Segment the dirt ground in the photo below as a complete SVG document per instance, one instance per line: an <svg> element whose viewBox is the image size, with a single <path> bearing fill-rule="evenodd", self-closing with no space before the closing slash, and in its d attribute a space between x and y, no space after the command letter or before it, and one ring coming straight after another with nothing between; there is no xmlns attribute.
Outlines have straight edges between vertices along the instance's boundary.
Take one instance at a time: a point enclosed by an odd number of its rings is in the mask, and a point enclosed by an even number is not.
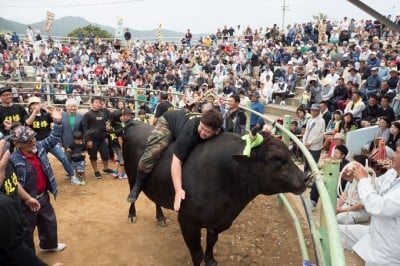
<svg viewBox="0 0 400 266"><path fill-rule="evenodd" d="M170 210L163 211L170 221L169 227L161 227L156 223L154 204L142 194L137 203L138 221L134 224L129 224L127 217L129 205L125 200L129 189L127 180L121 180L115 179L110 175L103 174L103 180L94 180L90 164L87 168L87 186L76 186L64 179L65 172L59 162L50 155L52 161L59 187L59 195L56 202L52 201L57 214L59 242L66 243L67 247L63 252L48 254L37 253L41 258L48 263L62 262L69 266L84 265L191 265L190 255L184 243L176 217L176 213ZM221 234L215 249L215 256L220 265L301 265L302 261L297 238L293 224L285 208L277 207L277 196L260 196L251 202L236 220L230 229ZM309 252L312 253L311 242L308 230L305 230ZM308 228L303 220L303 228ZM205 231L203 232L203 248L204 242Z"/></svg>

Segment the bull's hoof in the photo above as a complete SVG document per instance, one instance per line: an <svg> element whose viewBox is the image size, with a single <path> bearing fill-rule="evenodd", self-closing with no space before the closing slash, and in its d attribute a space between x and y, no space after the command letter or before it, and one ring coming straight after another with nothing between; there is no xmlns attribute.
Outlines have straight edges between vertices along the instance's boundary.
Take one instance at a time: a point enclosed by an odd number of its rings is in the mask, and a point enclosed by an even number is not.
<svg viewBox="0 0 400 266"><path fill-rule="evenodd" d="M161 220L159 220L157 221L158 225L162 227L165 227L169 225L170 224L170 220L166 218L165 218Z"/></svg>
<svg viewBox="0 0 400 266"><path fill-rule="evenodd" d="M205 260L205 265L208 266L216 266L218 265L217 261L213 258L211 259Z"/></svg>
<svg viewBox="0 0 400 266"><path fill-rule="evenodd" d="M131 216L129 217L128 218L128 223L134 224L135 222L136 224L137 218L136 216Z"/></svg>

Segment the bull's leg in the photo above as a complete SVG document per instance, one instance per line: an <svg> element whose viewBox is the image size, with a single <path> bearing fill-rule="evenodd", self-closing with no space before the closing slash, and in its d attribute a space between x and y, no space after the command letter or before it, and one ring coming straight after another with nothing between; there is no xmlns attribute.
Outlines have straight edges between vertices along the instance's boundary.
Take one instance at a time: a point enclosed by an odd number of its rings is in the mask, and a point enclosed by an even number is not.
<svg viewBox="0 0 400 266"><path fill-rule="evenodd" d="M156 204L156 218L159 225L163 227L167 226L169 222L167 218L165 216L160 205Z"/></svg>
<svg viewBox="0 0 400 266"><path fill-rule="evenodd" d="M204 259L204 255L203 250L201 246L201 227L190 223L191 222L184 221L179 214L178 218L182 233L183 237L188 248L190 252L192 260L194 266L200 266Z"/></svg>
<svg viewBox="0 0 400 266"><path fill-rule="evenodd" d="M214 247L218 239L218 233L211 229L207 229L206 249L205 254L205 260L206 266L216 266L217 264L217 262L214 257L213 250Z"/></svg>
<svg viewBox="0 0 400 266"><path fill-rule="evenodd" d="M132 223L136 223L137 218L136 213L135 203L131 203L129 210L128 217L128 222Z"/></svg>

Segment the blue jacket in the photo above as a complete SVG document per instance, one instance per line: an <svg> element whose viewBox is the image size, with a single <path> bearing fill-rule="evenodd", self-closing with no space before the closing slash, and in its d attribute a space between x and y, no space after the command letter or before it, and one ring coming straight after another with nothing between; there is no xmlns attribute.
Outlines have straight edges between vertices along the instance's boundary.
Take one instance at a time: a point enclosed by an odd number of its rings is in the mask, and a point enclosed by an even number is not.
<svg viewBox="0 0 400 266"><path fill-rule="evenodd" d="M63 147L66 148L70 147L73 143L73 133L77 131L83 131L81 123L83 115L78 113L76 113L75 119L75 123L73 128L71 128L69 120L69 115L66 111L62 115L62 121L61 119L62 127L61 142Z"/></svg>
<svg viewBox="0 0 400 266"><path fill-rule="evenodd" d="M47 188L54 196L56 199L58 191L55 177L48 158L47 153L59 142L61 135L62 130L62 126L60 122L54 122L53 128L49 136L41 141L38 141L36 145L37 149L37 154L41 162L42 167L46 175L47 179ZM21 151L17 149L16 151L11 154L10 159L14 164L16 174L19 182L29 195L35 198L37 194L36 179L36 174L34 169L31 165L27 165L27 159L22 155Z"/></svg>
<svg viewBox="0 0 400 266"><path fill-rule="evenodd" d="M250 118L250 126L254 126L257 124L263 125L264 123L264 122L263 118L255 114L251 113ZM258 102L252 102L251 107L251 109L262 114L264 114L264 106L261 102L257 101Z"/></svg>

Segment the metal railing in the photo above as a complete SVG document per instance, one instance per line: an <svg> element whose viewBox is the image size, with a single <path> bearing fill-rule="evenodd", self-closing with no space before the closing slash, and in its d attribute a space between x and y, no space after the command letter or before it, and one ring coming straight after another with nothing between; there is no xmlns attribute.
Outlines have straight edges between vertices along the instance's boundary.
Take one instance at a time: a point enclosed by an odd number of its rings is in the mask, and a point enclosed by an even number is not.
<svg viewBox="0 0 400 266"><path fill-rule="evenodd" d="M308 162L312 172L315 177L314 181L318 190L322 204L322 210L320 218L320 227L318 228L315 221L304 193L300 197L302 201L310 228L313 241L316 259L319 266L326 265L342 266L346 265L345 260L344 250L341 243L340 234L335 213L332 202L336 197L331 200L332 196L329 195L322 176L317 164L309 151L301 141L293 134L288 129L290 122L290 116L285 116L284 126L276 122L275 125L283 134L283 141L288 143L289 138L298 146ZM296 228L298 239L303 260L309 260L309 257L299 219L283 193L278 195L280 203L284 205L288 210L289 214L293 220ZM275 122L266 115L254 111L250 108L241 106L247 112L255 114L270 122Z"/></svg>

